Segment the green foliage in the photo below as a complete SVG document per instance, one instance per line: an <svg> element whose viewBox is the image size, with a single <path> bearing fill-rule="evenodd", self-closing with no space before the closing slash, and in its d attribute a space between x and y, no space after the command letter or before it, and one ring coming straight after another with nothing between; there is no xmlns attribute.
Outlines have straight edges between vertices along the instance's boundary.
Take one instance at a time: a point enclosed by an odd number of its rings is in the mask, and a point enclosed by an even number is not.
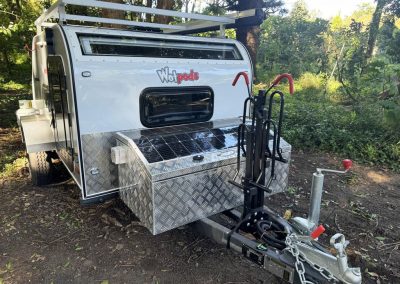
<svg viewBox="0 0 400 284"><path fill-rule="evenodd" d="M3 159L5 158L0 159L0 179L4 179L12 177L18 176L22 168L26 167L28 162L26 157L17 157L23 155L23 152L19 152L18 155L4 157L9 159ZM10 160L10 162L6 163L5 164L3 160ZM2 163L4 166L4 168L1 168Z"/></svg>
<svg viewBox="0 0 400 284"><path fill-rule="evenodd" d="M391 15L394 16L400 17L400 2L397 0L389 0L388 2L388 6L386 8L386 12Z"/></svg>
<svg viewBox="0 0 400 284"><path fill-rule="evenodd" d="M387 44L387 53L396 63L400 63L400 29L394 29L392 36Z"/></svg>
<svg viewBox="0 0 400 284"><path fill-rule="evenodd" d="M29 89L29 85L18 83L11 80L5 83L4 84L0 83L0 90L9 91L28 91Z"/></svg>
<svg viewBox="0 0 400 284"><path fill-rule="evenodd" d="M29 47L35 32L34 21L38 16L42 9L42 1L35 0L19 1L12 1L0 0L0 73L2 76L2 84L0 88L7 90L15 86L17 90L22 88L22 85L29 83L31 77L30 64L30 57L24 47L26 43ZM6 85L7 81L13 81Z"/></svg>
<svg viewBox="0 0 400 284"><path fill-rule="evenodd" d="M260 48L258 55L259 69L262 70L259 75L262 80L271 79L276 73L289 72L296 77L298 77L305 72L309 72L318 73L324 69L327 62L327 58L325 48L324 33L328 26L328 22L321 19L311 19L308 15L304 15L304 11L299 9L299 11L294 10L292 13L300 12L297 14L293 14L289 17L273 16L269 17L262 25L262 34Z"/></svg>
<svg viewBox="0 0 400 284"><path fill-rule="evenodd" d="M384 110L384 121L387 128L391 129L399 134L400 130L400 102L398 98L392 98L388 100L385 100L382 104L382 106Z"/></svg>
<svg viewBox="0 0 400 284"><path fill-rule="evenodd" d="M323 83L324 79L323 76L314 74L309 72L307 72L302 74L298 82L298 83L302 89L310 90L314 90L318 91L323 87Z"/></svg>
<svg viewBox="0 0 400 284"><path fill-rule="evenodd" d="M13 94L9 93L11 94L0 94L0 130L3 128L17 127L16 117L15 113L19 106L18 105L18 100L30 99L31 98L27 95L21 95Z"/></svg>
<svg viewBox="0 0 400 284"><path fill-rule="evenodd" d="M285 138L298 148L308 148L334 152L361 162L384 165L400 171L400 55L400 31L395 18L386 19L379 31L376 51L370 59L365 56L368 39L368 30L375 8L370 5L363 5L349 17L343 18L337 15L329 22L312 17L302 1L297 1L290 17L274 16L266 20L262 26L262 36L259 57L258 73L263 81L269 81L277 74L287 72L293 74L296 79L295 96L286 98L286 112L284 132Z"/></svg>
<svg viewBox="0 0 400 284"><path fill-rule="evenodd" d="M396 170L400 170L400 133L392 128L385 121L385 108L374 105L363 105L357 112L348 107L333 103L320 97L310 97L307 88L299 92L296 92L295 96L287 97L285 106L286 112L284 123L284 137L289 141L297 148L307 148L333 152L337 153L363 163L385 165Z"/></svg>

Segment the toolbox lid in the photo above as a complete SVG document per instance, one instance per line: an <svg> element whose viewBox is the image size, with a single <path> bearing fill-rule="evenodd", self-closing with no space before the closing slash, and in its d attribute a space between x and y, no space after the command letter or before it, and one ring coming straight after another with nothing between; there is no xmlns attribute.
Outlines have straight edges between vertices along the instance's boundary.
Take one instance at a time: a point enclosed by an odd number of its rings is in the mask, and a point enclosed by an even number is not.
<svg viewBox="0 0 400 284"><path fill-rule="evenodd" d="M117 133L117 139L130 147L139 158L149 176L152 181L157 181L211 169L230 164L236 163L237 159L238 127L242 121L238 118L232 119L218 120L207 122L146 129L131 130ZM282 152L289 152L292 147L281 138L281 146ZM272 148L272 139L270 142Z"/></svg>

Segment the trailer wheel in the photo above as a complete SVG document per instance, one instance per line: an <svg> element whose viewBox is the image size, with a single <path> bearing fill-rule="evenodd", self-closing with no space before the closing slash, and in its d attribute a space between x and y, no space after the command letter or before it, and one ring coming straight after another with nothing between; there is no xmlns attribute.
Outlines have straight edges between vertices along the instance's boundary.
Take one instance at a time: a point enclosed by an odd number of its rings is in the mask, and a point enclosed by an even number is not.
<svg viewBox="0 0 400 284"><path fill-rule="evenodd" d="M54 166L52 162L52 158L54 158L54 155L58 155L54 152L39 152L35 153L28 153L29 166L30 174L33 185L40 186L47 185L53 182L54 178L55 172Z"/></svg>

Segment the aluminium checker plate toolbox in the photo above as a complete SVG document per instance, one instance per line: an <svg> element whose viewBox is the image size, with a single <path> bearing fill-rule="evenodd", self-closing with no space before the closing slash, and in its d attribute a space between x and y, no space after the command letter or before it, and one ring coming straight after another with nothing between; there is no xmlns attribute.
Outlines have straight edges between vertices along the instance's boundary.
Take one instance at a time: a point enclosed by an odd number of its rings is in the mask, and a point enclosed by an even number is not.
<svg viewBox="0 0 400 284"><path fill-rule="evenodd" d="M237 170L237 127L241 122L240 118L239 119L217 120L209 122L157 128L125 131L116 133L117 145L125 149L126 157L125 162L118 165L118 178L121 198L146 227L155 235L195 221L242 205L243 201L242 191L228 182L235 177ZM289 163L284 164L276 162L276 177L271 186L272 194L284 191L287 187ZM281 138L281 148L284 158L290 160L291 146ZM201 155L204 159L197 161L192 158L197 155ZM266 169L266 177L270 177L269 168ZM241 172L235 180L240 182ZM245 170L242 160L241 171Z"/></svg>

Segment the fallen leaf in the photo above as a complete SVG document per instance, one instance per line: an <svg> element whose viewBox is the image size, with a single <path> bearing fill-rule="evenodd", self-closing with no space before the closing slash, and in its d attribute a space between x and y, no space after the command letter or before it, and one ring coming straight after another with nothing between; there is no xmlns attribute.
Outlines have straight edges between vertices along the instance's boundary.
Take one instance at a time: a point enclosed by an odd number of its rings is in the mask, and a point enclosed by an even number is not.
<svg viewBox="0 0 400 284"><path fill-rule="evenodd" d="M45 257L39 254L34 253L31 257L31 262L33 262L33 263L38 261L42 261L45 260Z"/></svg>
<svg viewBox="0 0 400 284"><path fill-rule="evenodd" d="M379 275L377 273L373 272L367 272L371 277L375 277L379 278Z"/></svg>
<svg viewBox="0 0 400 284"><path fill-rule="evenodd" d="M283 218L287 220L289 220L292 216L292 210L289 209L285 211Z"/></svg>

